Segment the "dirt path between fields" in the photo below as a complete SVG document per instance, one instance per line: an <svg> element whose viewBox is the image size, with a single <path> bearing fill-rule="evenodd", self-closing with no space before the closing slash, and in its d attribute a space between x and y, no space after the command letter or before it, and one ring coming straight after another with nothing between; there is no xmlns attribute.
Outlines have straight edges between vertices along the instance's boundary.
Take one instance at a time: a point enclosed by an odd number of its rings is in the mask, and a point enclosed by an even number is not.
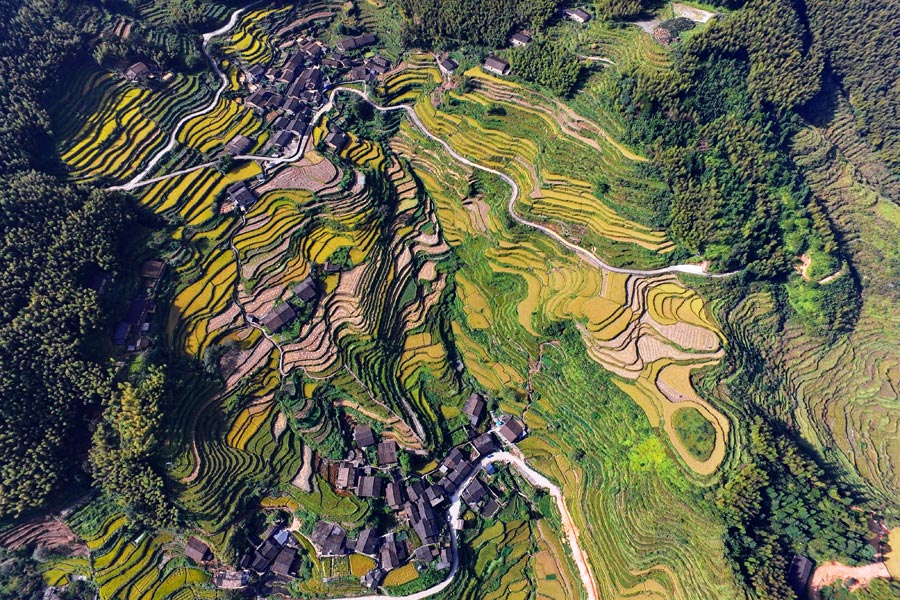
<svg viewBox="0 0 900 600"><path fill-rule="evenodd" d="M835 562L826 562L816 568L809 583L809 591L811 600L820 600L822 588L840 581L846 582L851 580L855 582L847 586L849 590L854 591L866 587L875 579L891 579L890 574L885 563L879 562L857 567L852 567Z"/></svg>

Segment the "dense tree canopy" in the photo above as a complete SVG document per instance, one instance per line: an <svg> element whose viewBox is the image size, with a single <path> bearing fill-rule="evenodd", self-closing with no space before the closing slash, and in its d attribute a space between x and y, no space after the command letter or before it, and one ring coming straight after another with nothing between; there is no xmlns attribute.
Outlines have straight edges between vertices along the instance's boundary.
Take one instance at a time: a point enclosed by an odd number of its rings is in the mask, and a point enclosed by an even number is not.
<svg viewBox="0 0 900 600"><path fill-rule="evenodd" d="M399 4L406 17L403 35L405 45L432 48L452 47L462 42L493 48L505 46L508 34L517 26L539 30L556 11L557 0L496 0L489 2L478 0L399 0Z"/></svg>
<svg viewBox="0 0 900 600"><path fill-rule="evenodd" d="M84 287L82 280L88 267L115 268L116 241L124 219L120 201L105 192L83 190L38 170L50 164L50 119L41 106L43 91L52 85L57 70L64 58L80 49L79 35L67 20L71 15L69 5L62 2L18 3L2 0L0 4L0 71L0 95L6 107L0 113L0 175L5 181L0 196L0 284L0 402L0 517L15 515L45 502L73 465L72 453L63 451L75 426L79 408L105 392L107 377L102 369L83 355L83 340L103 321L96 294Z"/></svg>
<svg viewBox="0 0 900 600"><path fill-rule="evenodd" d="M528 80L549 88L555 93L561 96L569 96L577 83L582 67L576 55L549 42L535 41L522 48L515 50L511 55L511 63L516 74Z"/></svg>
<svg viewBox="0 0 900 600"><path fill-rule="evenodd" d="M160 368L150 368L147 374L136 384L125 382L106 400L103 418L94 433L90 459L93 474L106 494L119 502L135 522L155 527L171 526L175 522L176 512L166 498L163 479L156 471L151 460L159 444L158 433L161 420L161 406L166 392L165 376Z"/></svg>

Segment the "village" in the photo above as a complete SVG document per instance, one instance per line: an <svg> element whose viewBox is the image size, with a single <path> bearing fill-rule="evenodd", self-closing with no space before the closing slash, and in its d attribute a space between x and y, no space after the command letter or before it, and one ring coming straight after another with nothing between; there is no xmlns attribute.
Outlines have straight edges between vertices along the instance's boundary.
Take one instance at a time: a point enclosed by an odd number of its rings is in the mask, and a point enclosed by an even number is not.
<svg viewBox="0 0 900 600"><path fill-rule="evenodd" d="M390 514L389 526L382 528L365 526L352 532L344 524L321 520L295 531L285 526L270 526L256 543L245 550L235 568L223 567L215 561L209 547L198 538L189 538L185 555L198 564L214 568L214 585L224 589L241 589L253 584L267 590L283 587L296 577L303 562L302 548L294 534L304 536L312 545L319 559L336 559L356 554L371 558L375 565L358 582L369 590L377 590L390 572L411 564L419 571L430 569L439 572L451 569L456 559L449 530L462 531L468 526L462 516L466 508L483 519L494 519L505 503L491 481L496 468L485 460L504 448L516 452L515 444L528 434L521 420L510 415L496 415L489 412L484 397L473 392L461 409L469 424L465 427L466 441L452 448L441 460L429 463L434 467L424 472L407 471L401 467L403 449L392 439L378 436L370 425L362 423L352 427L353 448L342 461L323 461L321 471L327 474L327 481L338 493L367 499ZM460 510L451 510L455 503Z"/></svg>

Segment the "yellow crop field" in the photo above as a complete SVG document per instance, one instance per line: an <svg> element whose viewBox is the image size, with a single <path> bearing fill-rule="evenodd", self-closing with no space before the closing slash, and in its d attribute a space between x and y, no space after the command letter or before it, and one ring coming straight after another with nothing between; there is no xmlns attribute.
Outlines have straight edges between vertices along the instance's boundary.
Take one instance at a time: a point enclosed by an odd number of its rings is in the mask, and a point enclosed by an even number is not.
<svg viewBox="0 0 900 600"><path fill-rule="evenodd" d="M405 584L415 580L418 578L418 573L414 564L410 562L403 566L393 570L388 573L383 582L383 586L387 588Z"/></svg>

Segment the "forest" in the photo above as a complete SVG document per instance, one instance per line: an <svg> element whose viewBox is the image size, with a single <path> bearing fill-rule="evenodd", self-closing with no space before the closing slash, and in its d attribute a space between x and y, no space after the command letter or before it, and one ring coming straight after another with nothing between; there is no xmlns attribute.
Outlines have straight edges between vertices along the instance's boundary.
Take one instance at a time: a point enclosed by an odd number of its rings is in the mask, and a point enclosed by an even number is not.
<svg viewBox="0 0 900 600"><path fill-rule="evenodd" d="M84 278L90 269L116 270L119 238L128 212L116 195L61 182L46 150L50 142L47 114L41 106L44 90L52 87L58 67L81 49L80 31L68 22L67 2L26 5L4 1L0 9L8 18L0 19L0 67L5 75L0 82L0 94L11 108L0 113L0 172L5 184L0 200L0 230L2 234L0 285L4 292L0 305L0 392L4 418L0 419L0 517L16 516L44 504L64 482L70 483L78 446L73 440L82 411L109 392L109 378L101 364L88 354L85 342L105 321L96 293L85 286Z"/></svg>

